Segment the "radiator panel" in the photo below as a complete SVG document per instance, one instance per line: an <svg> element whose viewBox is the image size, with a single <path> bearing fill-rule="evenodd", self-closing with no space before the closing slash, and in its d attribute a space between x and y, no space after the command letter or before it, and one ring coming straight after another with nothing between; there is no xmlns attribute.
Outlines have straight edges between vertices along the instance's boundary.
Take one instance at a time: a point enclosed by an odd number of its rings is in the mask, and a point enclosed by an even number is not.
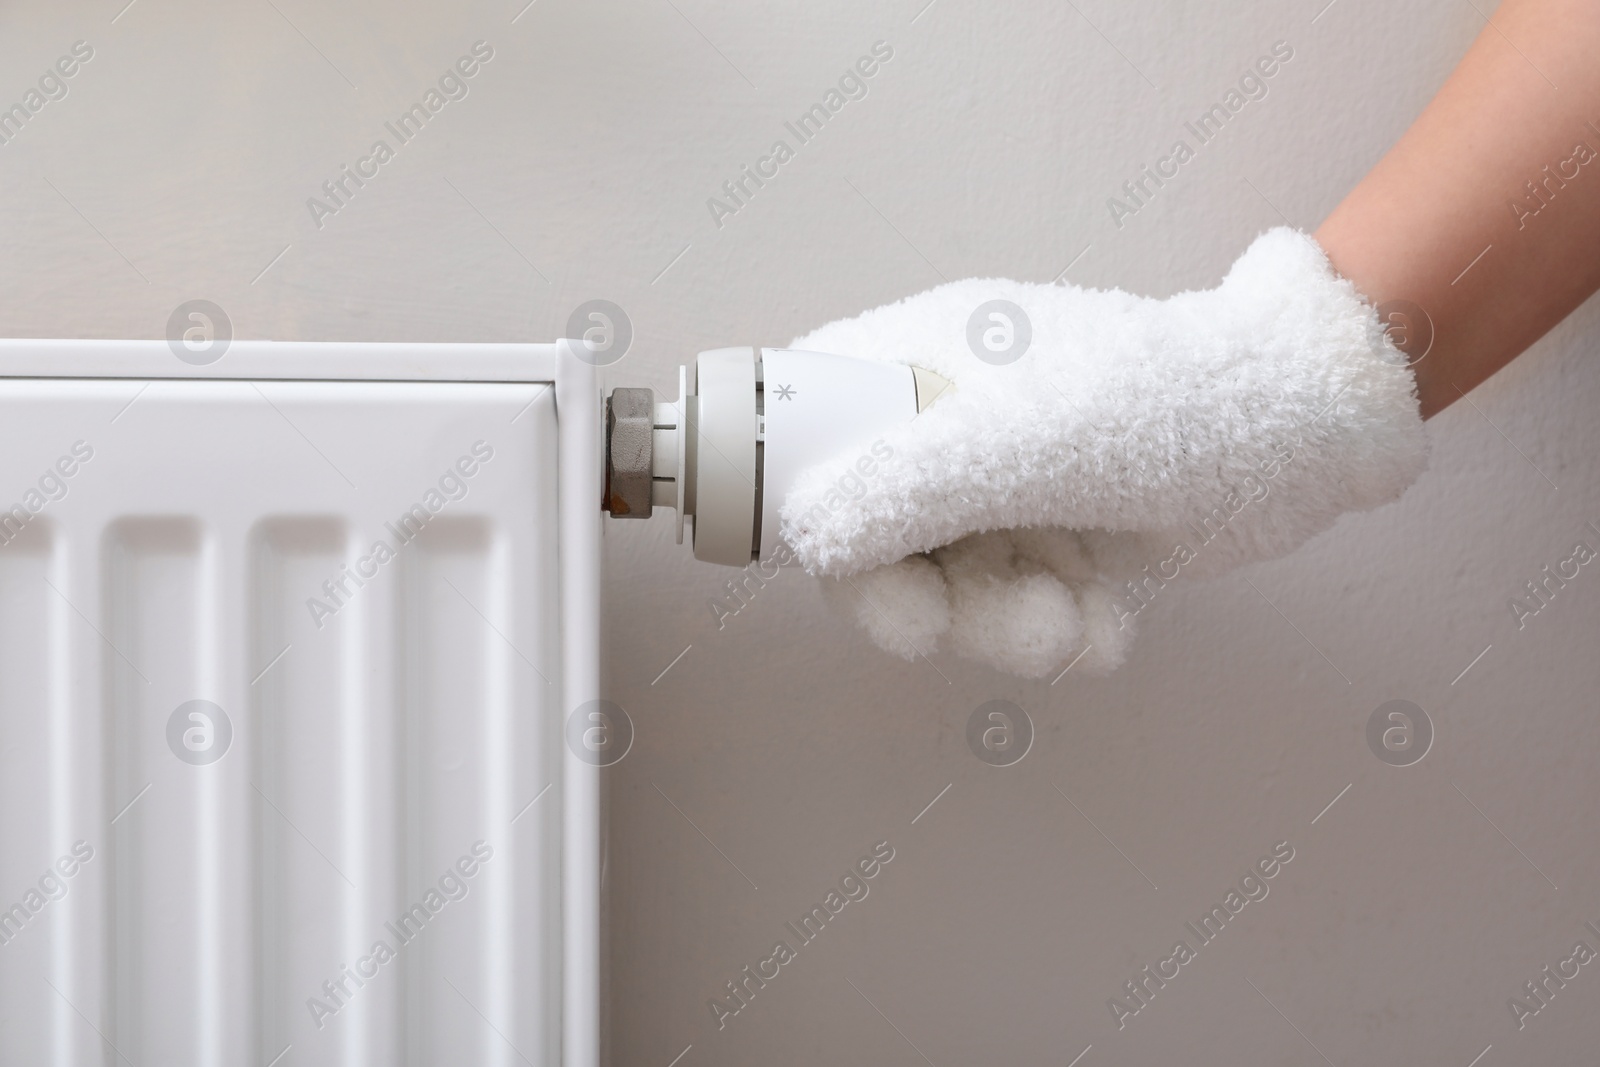
<svg viewBox="0 0 1600 1067"><path fill-rule="evenodd" d="M565 889L568 825L594 826L566 773L561 711L574 691L572 639L563 642L562 531L555 390L540 383L0 379L0 507L16 499L21 509L0 532L0 801L14 817L0 821L0 909L22 904L22 918L0 923L0 1064L292 1064L575 1063L568 974L578 960ZM60 866L37 910L27 893ZM567 549L568 562L592 570L593 551ZM592 1018L576 1044L592 1047Z"/></svg>
<svg viewBox="0 0 1600 1067"><path fill-rule="evenodd" d="M50 846L68 832L64 824L66 773L62 758L67 748L64 681L67 664L63 648L64 606L46 581L60 578L61 540L57 529L42 521L20 532L0 555L0 679L0 800L0 810L12 814L0 822L0 881L10 894L0 905L0 940L0 955L0 1064L49 1062L60 1020L59 1004L44 979L62 980L58 956L65 946L45 938L22 936L36 920L10 912L27 888L36 888L52 856Z"/></svg>

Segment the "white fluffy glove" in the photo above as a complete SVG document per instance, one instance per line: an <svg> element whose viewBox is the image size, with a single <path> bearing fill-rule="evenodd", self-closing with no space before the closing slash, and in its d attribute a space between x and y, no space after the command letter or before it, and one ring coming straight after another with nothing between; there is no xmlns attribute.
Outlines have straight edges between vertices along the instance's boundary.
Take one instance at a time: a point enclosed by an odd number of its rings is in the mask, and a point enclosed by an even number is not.
<svg viewBox="0 0 1600 1067"><path fill-rule="evenodd" d="M1131 618L1166 582L1286 554L1351 509L1369 509L1395 499L1425 467L1427 448L1411 371L1370 307L1306 234L1279 227L1257 238L1218 287L1159 300L1113 291L980 279L950 283L799 337L790 347L914 365L942 374L956 386L912 421L884 436L890 450L859 499L842 499L837 488L855 453L805 472L782 507L784 536L808 572L847 580L829 585L880 646L907 657L931 653L943 637L957 652L1016 674L1039 678L1082 657L1082 670L1105 673L1121 663L1132 635Z"/></svg>

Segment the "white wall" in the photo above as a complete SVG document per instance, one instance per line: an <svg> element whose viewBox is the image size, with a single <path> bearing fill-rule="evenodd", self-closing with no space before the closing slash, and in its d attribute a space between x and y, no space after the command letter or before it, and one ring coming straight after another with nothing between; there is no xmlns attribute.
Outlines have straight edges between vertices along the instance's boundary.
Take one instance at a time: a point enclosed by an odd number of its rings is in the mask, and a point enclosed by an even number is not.
<svg viewBox="0 0 1600 1067"><path fill-rule="evenodd" d="M1022 683L947 657L907 664L880 656L824 612L814 582L787 570L719 631L708 604L727 576L672 543L671 519L611 524L607 549L608 695L632 713L638 744L611 774L609 1043L615 1064L745 1064L1068 1064L1141 1063L1468 1063L1491 1043L1482 1065L1575 1063L1600 1041L1600 979L1587 968L1519 1033L1505 1002L1600 920L1594 828L1600 572L1589 568L1519 632L1507 600L1600 522L1592 302L1514 366L1433 423L1434 466L1399 505L1348 520L1291 558L1204 586L1174 586L1151 608L1133 659L1111 679ZM810 326L963 274L1055 279L1159 293L1212 284L1254 233L1281 220L1312 228L1417 113L1483 24L1471 3L1360 0L1129 5L1109 0L991 5L965 0L739 4L724 0L540 0L463 4L184 3L98 0L70 14L44 3L0 9L0 101L10 102L79 38L96 56L0 155L0 335L158 337L177 303L202 296L226 308L239 335L294 339L508 340L553 338L578 302L604 296L628 309L638 336L609 382L671 389L679 362L720 344L782 343ZM1279 840L1296 850L1270 889L1119 1032L1105 1003ZM704 202L879 39L895 50L869 89L719 230ZM319 231L304 203L478 39L495 51L469 88ZM1147 208L1115 228L1104 202L1279 39L1295 57ZM719 1032L706 1005L875 842L896 850L872 886ZM1026 707L1038 737L1023 763L999 770L974 759L963 739L968 714L997 697ZM1432 752L1414 767L1385 766L1363 741L1370 712L1395 697L1421 704L1438 730Z"/></svg>

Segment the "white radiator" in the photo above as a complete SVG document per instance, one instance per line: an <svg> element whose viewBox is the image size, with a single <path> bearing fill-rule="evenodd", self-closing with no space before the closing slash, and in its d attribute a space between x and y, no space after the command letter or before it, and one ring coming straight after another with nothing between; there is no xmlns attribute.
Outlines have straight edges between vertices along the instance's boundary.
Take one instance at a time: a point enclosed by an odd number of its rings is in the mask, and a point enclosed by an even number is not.
<svg viewBox="0 0 1600 1067"><path fill-rule="evenodd" d="M209 367L181 362L164 342L0 341L0 836L0 1067L240 1067L560 1064L591 1067L598 1061L598 769L567 751L565 721L597 694L602 409L593 369L562 345L236 344Z"/></svg>

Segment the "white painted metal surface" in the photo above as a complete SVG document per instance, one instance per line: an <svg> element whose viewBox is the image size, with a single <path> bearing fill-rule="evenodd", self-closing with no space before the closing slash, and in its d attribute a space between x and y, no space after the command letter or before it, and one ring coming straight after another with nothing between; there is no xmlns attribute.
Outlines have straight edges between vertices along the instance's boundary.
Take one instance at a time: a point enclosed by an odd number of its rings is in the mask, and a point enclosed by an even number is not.
<svg viewBox="0 0 1600 1067"><path fill-rule="evenodd" d="M0 1065L205 1065L596 1064L598 1047L598 770L571 757L562 738L568 711L597 696L600 424L593 369L553 346L238 345L211 367L187 367L160 342L0 342L0 813Z"/></svg>

